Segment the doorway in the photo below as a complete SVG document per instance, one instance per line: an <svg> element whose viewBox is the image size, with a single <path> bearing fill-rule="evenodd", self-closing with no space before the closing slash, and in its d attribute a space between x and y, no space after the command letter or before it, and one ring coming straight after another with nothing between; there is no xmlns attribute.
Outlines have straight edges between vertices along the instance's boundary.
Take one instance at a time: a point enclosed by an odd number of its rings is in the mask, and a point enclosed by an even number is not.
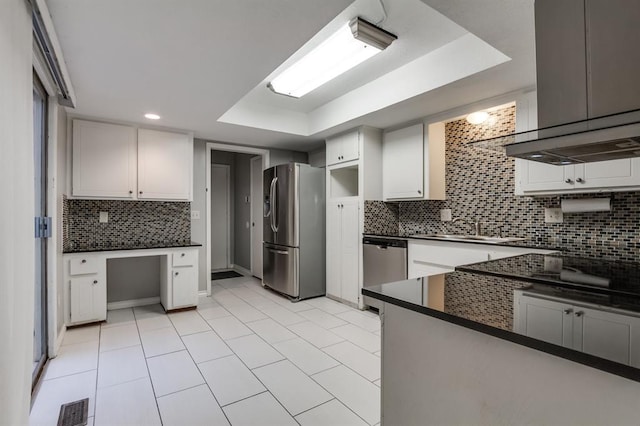
<svg viewBox="0 0 640 426"><path fill-rule="evenodd" d="M51 231L51 222L47 215L47 154L48 150L47 137L48 98L47 93L38 77L34 74L33 91L33 117L34 169L34 252L35 256L34 279L34 317L32 386L35 386L48 358L47 317L47 239Z"/></svg>
<svg viewBox="0 0 640 426"><path fill-rule="evenodd" d="M210 142L206 144L206 203L207 208L206 221L206 242L207 294L211 294L212 271L223 269L232 269L243 275L253 275L261 279L262 273L262 172L269 163L269 150L256 148ZM229 164L229 196L223 214L223 207L218 203L214 206L212 199L222 199L213 182L213 175L220 172L215 170L218 164ZM228 222L229 236L228 240L221 234L220 217L228 214L230 218ZM214 252L217 259L223 252L227 253L227 266L220 268L224 263L214 259ZM256 249L259 244L260 250L258 254ZM216 235L222 235L222 239Z"/></svg>
<svg viewBox="0 0 640 426"><path fill-rule="evenodd" d="M212 219L211 224L211 240L213 243L211 249L211 272L218 270L224 270L229 268L231 263L230 258L231 211L230 198L231 193L230 184L231 180L230 171L230 166L222 164L212 164L211 169L211 215Z"/></svg>
<svg viewBox="0 0 640 426"><path fill-rule="evenodd" d="M256 156L251 159L251 225L252 229L251 238L251 272L253 276L262 279L263 251L263 187L263 176L262 157Z"/></svg>

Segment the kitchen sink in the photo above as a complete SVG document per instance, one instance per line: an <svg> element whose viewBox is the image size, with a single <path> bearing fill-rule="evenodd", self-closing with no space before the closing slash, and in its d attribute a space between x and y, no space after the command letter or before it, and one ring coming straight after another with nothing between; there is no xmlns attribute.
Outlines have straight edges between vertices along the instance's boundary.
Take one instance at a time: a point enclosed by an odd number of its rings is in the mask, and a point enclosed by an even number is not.
<svg viewBox="0 0 640 426"><path fill-rule="evenodd" d="M468 235L446 234L416 234L412 237L421 238L425 238L446 240L453 241L473 241L496 244L501 243L505 243L519 241L523 241L525 238L505 237L496 237L484 236Z"/></svg>

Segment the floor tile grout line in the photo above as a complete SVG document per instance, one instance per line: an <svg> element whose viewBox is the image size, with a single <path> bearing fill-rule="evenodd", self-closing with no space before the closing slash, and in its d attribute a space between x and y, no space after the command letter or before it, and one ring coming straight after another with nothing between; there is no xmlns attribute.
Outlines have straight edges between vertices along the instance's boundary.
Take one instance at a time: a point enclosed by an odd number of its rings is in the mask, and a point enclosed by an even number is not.
<svg viewBox="0 0 640 426"><path fill-rule="evenodd" d="M325 389L323 388L326 391L332 396L333 396L333 398L327 401L321 403L315 406L305 410L297 414L296 414L295 418L296 417L308 412L321 406L329 403L333 401L338 401L341 403L342 403L339 399Z"/></svg>
<svg viewBox="0 0 640 426"><path fill-rule="evenodd" d="M222 408L215 394L211 388L200 368L198 363L195 362L195 360L189 350L182 337L183 336L178 335L187 353L194 364L194 365L201 377L204 383L202 384L206 385L209 391L216 402L222 413L225 417L228 423L231 425L231 421L229 419L227 415ZM212 329L210 330L219 337L222 342L226 344L223 339L214 332L216 331ZM229 349L233 352L233 351L229 346Z"/></svg>
<svg viewBox="0 0 640 426"><path fill-rule="evenodd" d="M156 392L152 377L148 363L145 350L142 341L141 333L139 329L135 313L135 309L133 309L134 320L136 325L136 329L138 332L138 337L140 341L143 353L144 360L149 380L153 394L155 404L159 419L162 426L164 424L161 413L157 399L158 398Z"/></svg>
<svg viewBox="0 0 640 426"><path fill-rule="evenodd" d="M362 420L368 425L370 425L370 423L352 409L346 402L342 400L338 397L334 395L335 399L337 400L350 411L355 415ZM332 395L333 395L333 394L320 383L312 376L309 376L310 378L326 391ZM342 365L345 365L341 363L340 365L333 367L330 369L325 370L325 372L334 368L338 368ZM321 372L319 373L315 373L318 374L323 373Z"/></svg>

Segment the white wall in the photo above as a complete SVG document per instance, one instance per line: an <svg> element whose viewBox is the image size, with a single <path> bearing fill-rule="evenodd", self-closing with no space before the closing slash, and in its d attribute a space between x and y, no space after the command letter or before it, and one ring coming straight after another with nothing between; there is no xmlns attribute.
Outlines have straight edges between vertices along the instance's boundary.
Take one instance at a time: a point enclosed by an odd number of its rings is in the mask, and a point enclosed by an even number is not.
<svg viewBox="0 0 640 426"><path fill-rule="evenodd" d="M60 335L64 326L64 308L63 301L64 289L63 285L64 281L63 276L63 237L62 233L63 227L63 198L66 188L66 181L67 153L66 149L67 139L67 115L64 107L57 107L58 114L56 146L56 159L57 163L56 178L56 201L57 221L55 231L57 234L56 260L57 266L56 271L57 275L56 280L56 327L58 336Z"/></svg>
<svg viewBox="0 0 640 426"><path fill-rule="evenodd" d="M191 219L191 237L192 241L202 244L198 249L199 257L199 270L198 275L199 291L205 291L207 286L206 255L206 213L207 209L206 204L206 142L201 140L194 140L194 156L193 169L194 173L193 186L193 200L190 207L192 211L199 211L200 215L200 219Z"/></svg>
<svg viewBox="0 0 640 426"><path fill-rule="evenodd" d="M34 280L34 248L33 225L34 197L33 174L32 45L31 15L24 0L3 0L0 5L0 197L2 204L0 211L0 322L0 414L0 425L28 425L33 350Z"/></svg>
<svg viewBox="0 0 640 426"><path fill-rule="evenodd" d="M270 149L270 158L269 167L270 167L291 162L308 163L308 154L304 152L282 150L274 149Z"/></svg>

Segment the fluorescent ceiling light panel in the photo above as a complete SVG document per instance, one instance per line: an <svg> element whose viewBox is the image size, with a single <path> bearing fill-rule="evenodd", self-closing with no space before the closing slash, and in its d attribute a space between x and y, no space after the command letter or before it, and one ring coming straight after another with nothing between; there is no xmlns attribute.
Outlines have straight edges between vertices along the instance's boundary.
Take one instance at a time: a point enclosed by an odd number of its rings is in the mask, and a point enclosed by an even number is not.
<svg viewBox="0 0 640 426"><path fill-rule="evenodd" d="M381 51L393 42L397 37L359 18L354 18L326 40L270 82L267 86L276 93L298 98L310 92L368 59Z"/></svg>

